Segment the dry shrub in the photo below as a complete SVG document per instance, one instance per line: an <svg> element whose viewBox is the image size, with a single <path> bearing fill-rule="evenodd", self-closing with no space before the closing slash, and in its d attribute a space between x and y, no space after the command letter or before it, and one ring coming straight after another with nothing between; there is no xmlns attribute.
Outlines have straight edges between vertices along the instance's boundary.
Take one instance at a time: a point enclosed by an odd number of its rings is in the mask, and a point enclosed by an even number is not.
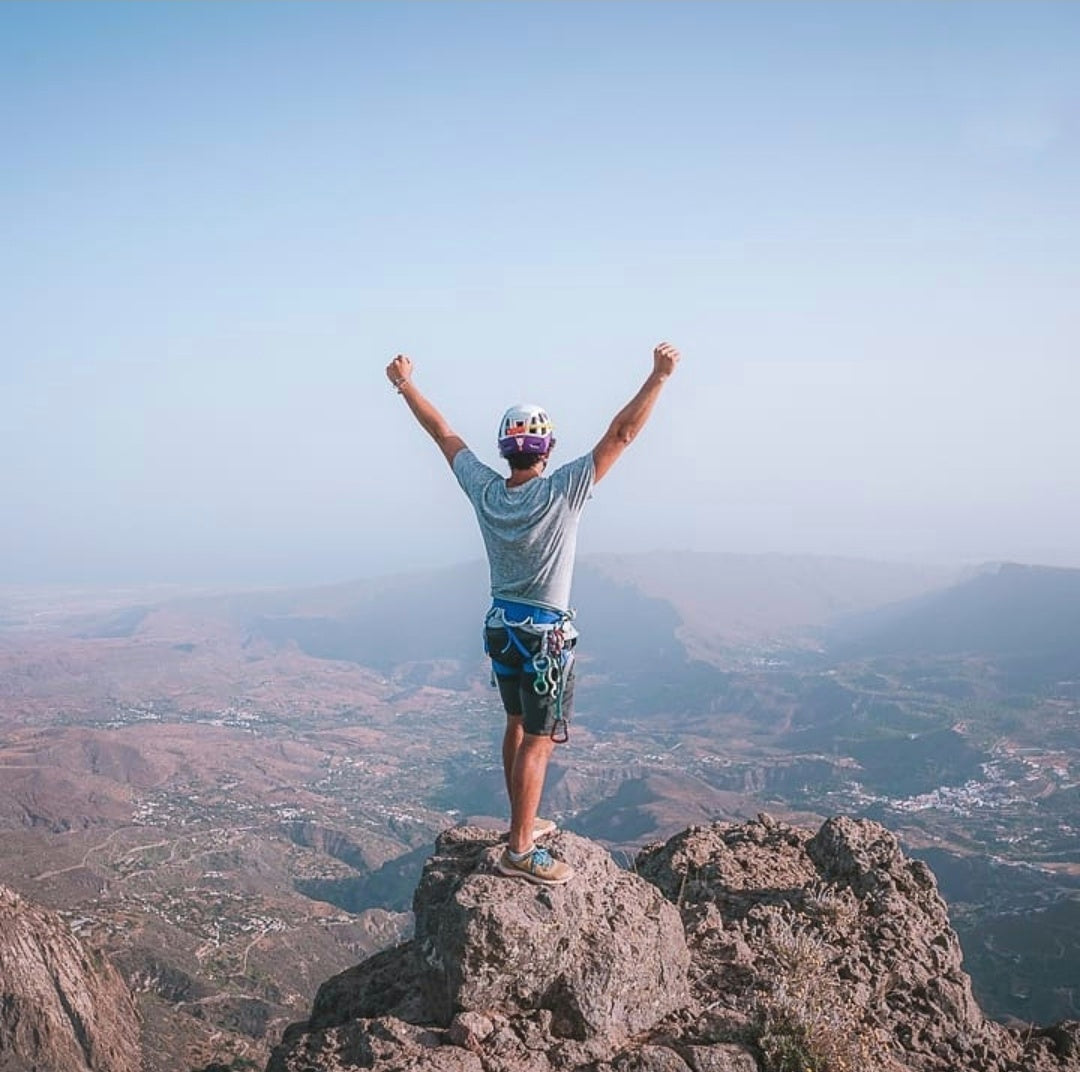
<svg viewBox="0 0 1080 1072"><path fill-rule="evenodd" d="M772 916L765 941L766 955L772 962L764 975L773 980L758 994L755 1012L757 1040L767 1072L871 1072L887 1043L878 1033L860 1022L859 1011L851 1005L850 996L831 968L832 952L816 933L784 916Z"/></svg>

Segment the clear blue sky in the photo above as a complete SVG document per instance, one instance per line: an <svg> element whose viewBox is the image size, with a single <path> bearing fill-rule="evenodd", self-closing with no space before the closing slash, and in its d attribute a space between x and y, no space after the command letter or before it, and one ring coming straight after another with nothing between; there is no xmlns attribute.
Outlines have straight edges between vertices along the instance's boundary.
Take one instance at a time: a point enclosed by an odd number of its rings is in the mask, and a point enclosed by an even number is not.
<svg viewBox="0 0 1080 1072"><path fill-rule="evenodd" d="M554 414L564 459L589 449L647 372L652 343L670 338L685 354L650 426L593 498L581 548L800 551L894 557L1080 561L1080 11L1078 3L101 4L0 4L0 582L139 580L323 581L479 557L475 522L443 462L386 384L381 369L398 350L414 356L418 382L483 458L495 464L495 421L508 403L536 398Z"/></svg>

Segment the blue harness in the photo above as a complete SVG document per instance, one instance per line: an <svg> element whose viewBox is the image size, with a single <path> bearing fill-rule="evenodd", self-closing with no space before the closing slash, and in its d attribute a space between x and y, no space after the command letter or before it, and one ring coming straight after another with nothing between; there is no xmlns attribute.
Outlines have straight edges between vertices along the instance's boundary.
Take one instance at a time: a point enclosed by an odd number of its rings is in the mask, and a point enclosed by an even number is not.
<svg viewBox="0 0 1080 1072"><path fill-rule="evenodd" d="M555 718L550 735L557 744L568 741L568 720L563 717L563 692L564 674L572 664L575 632L569 638L564 635L563 627L573 619L573 614L549 609L536 605L495 598L485 626L485 649L488 634L499 629L505 630L507 637L506 645L497 653L487 649L492 665L492 686L496 677L514 677L523 673L533 676L532 687L537 696L548 696L555 701ZM499 660L498 656L505 656L514 648L524 661L520 667L514 667ZM537 650L533 651L518 635L519 630L538 638Z"/></svg>
<svg viewBox="0 0 1080 1072"><path fill-rule="evenodd" d="M505 615L513 617L509 624L525 625L531 623L539 625L552 625L569 620L573 615L565 612L551 609L535 604L519 602L497 597L493 599L493 606L503 611Z"/></svg>
<svg viewBox="0 0 1080 1072"><path fill-rule="evenodd" d="M546 644L542 643L539 651L533 653L517 634L516 627L539 626L542 633L549 632L542 627L556 627L570 619L568 614L536 605L518 602L500 598L493 598L493 607L503 611L503 624L508 638L505 646L499 653L490 653L493 671L500 677L514 676L522 672L533 674L546 672L550 664L541 663L538 669L536 659L547 659ZM504 655L514 647L524 659L523 667L513 667L499 661L496 655Z"/></svg>

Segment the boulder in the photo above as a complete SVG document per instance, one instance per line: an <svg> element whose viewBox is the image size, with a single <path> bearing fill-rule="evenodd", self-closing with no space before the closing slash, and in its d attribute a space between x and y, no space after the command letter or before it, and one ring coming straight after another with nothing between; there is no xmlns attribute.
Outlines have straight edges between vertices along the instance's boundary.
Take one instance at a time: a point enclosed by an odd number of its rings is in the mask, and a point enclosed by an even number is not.
<svg viewBox="0 0 1080 1072"><path fill-rule="evenodd" d="M415 894L416 942L427 969L423 981L429 1014L436 1023L448 1023L457 1011L496 1008L508 1016L547 1008L552 1014L552 1030L558 1037L584 1041L602 1039L612 1044L651 1027L687 1002L689 957L679 913L655 888L630 872L620 869L601 846L568 833L558 835L551 845L576 871L574 879L565 886L546 888L498 875L493 866L503 846L467 829L455 829L440 838Z"/></svg>
<svg viewBox="0 0 1080 1072"><path fill-rule="evenodd" d="M812 1067L846 1067L917 1072L1012 1072L1067 1068L1067 1027L1052 1040L1039 1031L1013 1032L985 1017L974 1000L958 940L931 872L924 862L906 859L895 836L876 822L839 817L826 821L814 835L761 814L755 822L692 827L661 845L649 846L638 855L635 868L679 905L691 948L696 999L711 1010L714 1037L736 1037L750 1030L766 1063L782 1063L785 1054ZM688 1034L704 1031L700 1021Z"/></svg>
<svg viewBox="0 0 1080 1072"><path fill-rule="evenodd" d="M366 1067L377 1056L380 1068L470 1069L474 1054L483 1056L484 1068L536 1072L588 1063L611 1056L632 1036L644 1033L690 1003L689 954L678 910L652 884L617 866L603 846L567 833L557 834L548 844L577 871L570 884L548 888L498 874L494 866L505 845L495 831L464 827L440 835L414 895L415 938L335 976L319 989L309 1021L291 1026L270 1060L269 1072ZM664 1059L685 1065L672 1050Z"/></svg>

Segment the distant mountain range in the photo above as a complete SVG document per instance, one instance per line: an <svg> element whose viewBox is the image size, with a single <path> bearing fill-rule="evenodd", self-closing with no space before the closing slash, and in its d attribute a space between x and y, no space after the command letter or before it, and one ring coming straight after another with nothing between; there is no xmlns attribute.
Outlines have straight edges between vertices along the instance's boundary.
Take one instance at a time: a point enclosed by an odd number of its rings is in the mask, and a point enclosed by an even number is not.
<svg viewBox="0 0 1080 1072"><path fill-rule="evenodd" d="M953 656L971 654L993 659L1010 672L1036 678L1056 679L1080 676L1080 570L1004 563L945 589L849 618L828 632L829 653L839 658L874 656Z"/></svg>
<svg viewBox="0 0 1080 1072"><path fill-rule="evenodd" d="M584 650L601 677L667 673L695 660L721 665L746 652L817 650L831 659L972 654L1000 661L1007 672L1040 680L1080 675L1080 570L1030 565L990 564L977 569L804 556L656 552L630 555L600 554L584 557L579 564L574 593ZM311 657L352 662L387 674L415 664L416 681L460 688L482 662L480 622L488 601L486 568L475 562L449 568L313 588L167 600L161 604L131 606L79 619L80 636L107 638L158 634L195 619L242 631L252 639L296 647Z"/></svg>
<svg viewBox="0 0 1080 1072"><path fill-rule="evenodd" d="M964 575L960 568L801 556L657 552L631 555L596 554L580 560L574 593L579 625L592 652L612 670L662 660L710 659L733 651L777 647L819 647L823 631L839 618L907 600L939 589ZM450 659L474 664L480 655L480 622L489 599L485 565L476 562L444 569L316 588L205 597L126 609L81 623L86 635L118 637L158 628L165 617L226 619L253 635L279 644L294 643L308 655L359 663L385 672L408 663Z"/></svg>

